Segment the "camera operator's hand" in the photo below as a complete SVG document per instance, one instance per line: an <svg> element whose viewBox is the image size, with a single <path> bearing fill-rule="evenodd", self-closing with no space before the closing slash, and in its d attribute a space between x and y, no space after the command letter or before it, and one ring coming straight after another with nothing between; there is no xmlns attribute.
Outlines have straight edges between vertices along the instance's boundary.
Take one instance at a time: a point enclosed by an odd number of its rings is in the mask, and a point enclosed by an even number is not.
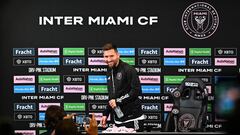
<svg viewBox="0 0 240 135"><path fill-rule="evenodd" d="M74 115L75 116L78 114L74 113L70 113L72 114L68 114L62 119L72 119Z"/></svg>
<svg viewBox="0 0 240 135"><path fill-rule="evenodd" d="M88 135L98 135L98 130L97 123L94 113L92 115L92 119L91 117L89 127L86 126L86 124L84 124L85 131L86 131Z"/></svg>

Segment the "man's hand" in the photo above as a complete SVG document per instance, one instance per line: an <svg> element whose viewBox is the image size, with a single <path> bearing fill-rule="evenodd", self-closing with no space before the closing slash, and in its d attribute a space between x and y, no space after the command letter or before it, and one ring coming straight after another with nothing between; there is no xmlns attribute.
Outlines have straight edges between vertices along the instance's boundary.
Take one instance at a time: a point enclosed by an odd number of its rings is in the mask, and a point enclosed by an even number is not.
<svg viewBox="0 0 240 135"><path fill-rule="evenodd" d="M110 107L114 109L116 106L116 100L115 99L111 99L109 102L109 105L112 106Z"/></svg>
<svg viewBox="0 0 240 135"><path fill-rule="evenodd" d="M105 128L106 128L106 126L107 116L102 116L101 123L102 127Z"/></svg>
<svg viewBox="0 0 240 135"><path fill-rule="evenodd" d="M85 123L84 125L85 131L86 131L88 135L98 135L98 130L97 123L94 113L92 113L92 118L90 119L90 123L88 128L86 125Z"/></svg>

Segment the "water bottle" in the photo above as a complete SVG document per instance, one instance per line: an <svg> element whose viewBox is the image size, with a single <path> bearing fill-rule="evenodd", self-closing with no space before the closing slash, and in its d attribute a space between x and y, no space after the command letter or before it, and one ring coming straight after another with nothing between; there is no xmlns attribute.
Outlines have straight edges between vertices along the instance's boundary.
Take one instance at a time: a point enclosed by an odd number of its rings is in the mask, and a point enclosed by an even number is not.
<svg viewBox="0 0 240 135"><path fill-rule="evenodd" d="M122 118L124 116L123 112L122 112L120 107L118 106L117 105L114 109L115 112L118 118Z"/></svg>

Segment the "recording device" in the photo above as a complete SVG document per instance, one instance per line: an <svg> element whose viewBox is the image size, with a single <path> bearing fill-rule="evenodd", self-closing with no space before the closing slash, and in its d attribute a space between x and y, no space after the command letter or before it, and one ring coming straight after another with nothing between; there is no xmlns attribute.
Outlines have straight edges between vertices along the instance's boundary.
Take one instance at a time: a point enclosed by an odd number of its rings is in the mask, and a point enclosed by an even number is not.
<svg viewBox="0 0 240 135"><path fill-rule="evenodd" d="M83 114L76 114L78 115L74 115L72 118L75 123L79 125L83 125L84 124L89 125L90 124L90 120L92 116L90 113L88 116Z"/></svg>

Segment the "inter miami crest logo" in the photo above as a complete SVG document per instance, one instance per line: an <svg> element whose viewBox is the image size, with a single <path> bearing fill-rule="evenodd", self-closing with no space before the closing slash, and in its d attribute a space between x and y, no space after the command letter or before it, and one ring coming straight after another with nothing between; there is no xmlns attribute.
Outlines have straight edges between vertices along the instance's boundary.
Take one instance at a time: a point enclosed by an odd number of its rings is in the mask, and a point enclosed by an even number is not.
<svg viewBox="0 0 240 135"><path fill-rule="evenodd" d="M116 80L121 80L122 78L122 73L120 72L118 72L116 78L118 79Z"/></svg>
<svg viewBox="0 0 240 135"><path fill-rule="evenodd" d="M216 31L219 24L219 17L217 12L214 7L207 3L203 2L196 2L187 7L182 16L182 26L185 32L191 37L195 39L204 39L209 37Z"/></svg>
<svg viewBox="0 0 240 135"><path fill-rule="evenodd" d="M196 121L193 115L189 113L188 113L181 115L181 116L178 121L178 127L180 131L185 132L189 131L190 129L194 129L196 125Z"/></svg>

